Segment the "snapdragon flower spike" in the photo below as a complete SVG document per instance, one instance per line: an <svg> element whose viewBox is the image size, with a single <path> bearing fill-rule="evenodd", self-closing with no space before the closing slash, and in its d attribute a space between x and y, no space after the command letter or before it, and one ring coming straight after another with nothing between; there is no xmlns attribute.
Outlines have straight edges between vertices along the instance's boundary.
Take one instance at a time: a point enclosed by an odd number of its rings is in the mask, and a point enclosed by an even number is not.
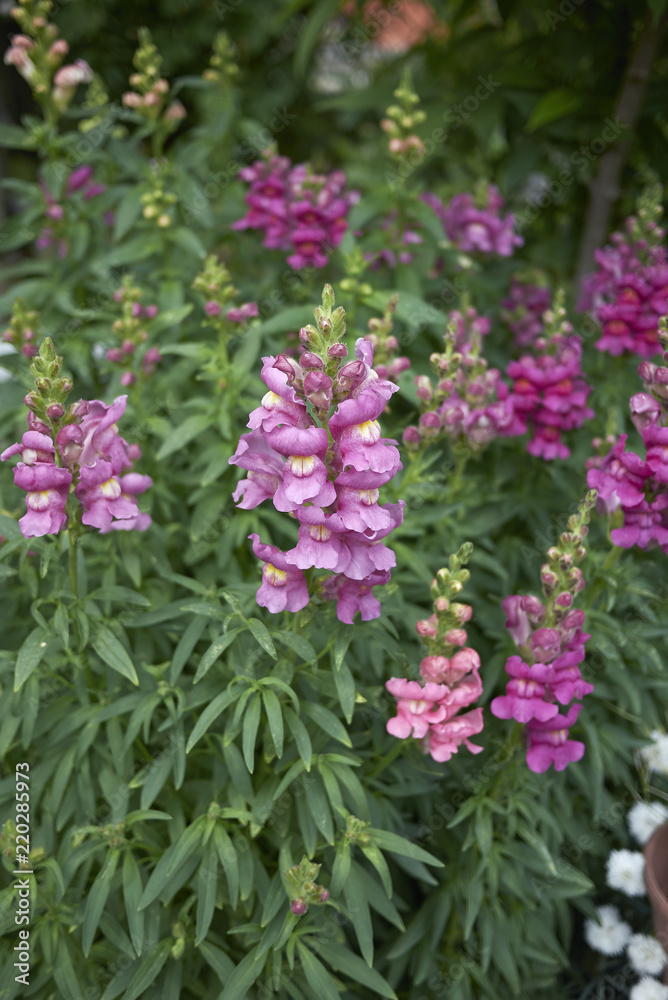
<svg viewBox="0 0 668 1000"><path fill-rule="evenodd" d="M481 185L473 196L467 193L461 193L454 196L446 207L435 194L427 193L420 197L433 209L441 221L448 239L463 253L478 253L488 255L511 256L516 248L523 245L525 239L515 231L515 218L511 212L502 217L501 212L505 203L497 188L493 185Z"/></svg>
<svg viewBox="0 0 668 1000"><path fill-rule="evenodd" d="M493 699L490 706L493 716L526 724L527 746L527 764L530 770L541 773L554 764L556 771L583 757L585 749L583 742L569 740L568 731L576 720L581 706L573 703L565 716L559 714L559 707L593 692L593 686L582 678L580 667L585 658L585 643L591 637L582 631L585 619L584 612L573 607L574 600L585 584L577 564L586 554L583 543L587 533L590 512L596 502L596 490L591 490L579 506L578 513L569 518L566 532L561 533L558 545L548 549L549 562L541 568L545 603L531 595L510 595L501 602L506 615L506 625L520 653L510 656L505 664L509 680L504 694Z"/></svg>
<svg viewBox="0 0 668 1000"><path fill-rule="evenodd" d="M396 337L391 334L393 327L393 317L398 301L398 295L391 297L386 306L382 318L371 318L368 322L370 333L364 337L374 347L374 366L379 378L395 381L402 372L409 368L411 363L409 358L396 355L399 344Z"/></svg>
<svg viewBox="0 0 668 1000"><path fill-rule="evenodd" d="M479 675L480 657L474 649L464 646L468 637L461 625L470 619L472 609L467 605L453 602L452 598L460 592L470 573L464 567L473 548L470 543L466 543L450 561L450 569L441 569L432 584L435 612L429 619L418 623L417 630L430 650L420 665L421 682L401 678L392 678L384 685L397 701L397 716L387 721L387 731L400 739L417 738L422 740L422 749L439 762L447 762L463 743L471 753L479 753L482 748L470 742L469 737L481 733L483 726L482 708L477 708L460 715L461 710L474 704L482 693L482 683Z"/></svg>
<svg viewBox="0 0 668 1000"><path fill-rule="evenodd" d="M489 321L476 313L474 309L467 308L463 313L456 311L450 312L448 329L444 337L446 348L444 352L432 354L430 360L437 379L436 388L428 376L416 376L415 382L421 405L420 425L408 427L404 433L404 444L414 451L440 437L448 437L451 441L464 443L471 452L481 451L497 436L510 437L525 433L526 425L515 413L514 400L499 371L489 367L481 352L481 337L489 330Z"/></svg>
<svg viewBox="0 0 668 1000"><path fill-rule="evenodd" d="M9 325L2 333L2 341L10 344L25 357L33 357L38 352L34 343L38 321L38 315L35 311L26 309L23 299L19 298L12 305L12 314Z"/></svg>
<svg viewBox="0 0 668 1000"><path fill-rule="evenodd" d="M352 206L358 199L358 193L346 190L346 177L342 171L335 171L328 175L315 174L308 164L292 165L289 159L267 151L263 159L240 171L240 177L251 185L245 199L248 210L245 216L231 225L234 230L258 229L264 233L263 245L270 249L280 249L288 253L287 262L296 270L306 267L322 268L327 264L330 254L340 243L347 228L346 216Z"/></svg>
<svg viewBox="0 0 668 1000"><path fill-rule="evenodd" d="M346 361L347 350L340 340L345 331L345 313L335 308L332 288L325 286L323 305L314 311L317 325L304 328L299 335L306 348L298 361L285 355L263 358L262 378L268 390L249 418L250 432L242 435L231 461L249 473L238 485L233 497L242 509L251 509L269 499L278 511L291 514L298 524L297 545L283 553L254 537L254 552L266 563L257 602L272 612L301 610L309 601L303 571L314 568L334 574L316 581L315 590L323 600L336 600L338 620L351 624L358 610L365 621L379 616L380 606L372 588L387 583L396 558L383 541L402 520L404 504L380 504L380 489L402 468L395 442L383 438L378 419L397 386L379 377L373 368L373 346L361 338L355 345L355 361Z"/></svg>
<svg viewBox="0 0 668 1000"><path fill-rule="evenodd" d="M645 382L647 392L635 394L630 401L631 415L645 446L647 456L643 459L633 451L626 449L627 435L620 435L606 455L588 462L587 483L598 490L600 508L623 522L612 527L611 538L614 545L624 548L649 548L659 545L668 555L668 349L663 352L663 364L641 363L638 370ZM659 337L664 347L668 348L668 336L665 317L659 325Z"/></svg>
<svg viewBox="0 0 668 1000"><path fill-rule="evenodd" d="M514 334L515 342L520 346L530 346L543 331L543 323L542 318L545 311L549 309L550 301L550 292L547 287L513 278L508 296L501 301L502 319Z"/></svg>
<svg viewBox="0 0 668 1000"><path fill-rule="evenodd" d="M134 285L132 276L126 275L121 286L113 294L113 301L121 305L121 316L113 322L112 329L118 339L119 346L108 348L105 359L121 369L121 382L124 387L136 383L139 372L148 377L153 374L156 366L162 359L158 347L142 348L150 336L145 321L154 319L159 313L157 305L153 304L143 306L140 301L143 295L142 289Z"/></svg>
<svg viewBox="0 0 668 1000"><path fill-rule="evenodd" d="M508 363L507 374L513 379L512 400L515 414L532 433L526 451L535 456L550 460L569 457L571 451L561 438L562 433L581 427L586 419L592 419L595 413L585 404L592 388L586 384L581 368L582 348L580 338L573 334L571 324L566 321L562 291L555 300L554 310L544 313L545 334L534 342L535 354L525 354L519 360Z"/></svg>
<svg viewBox="0 0 668 1000"><path fill-rule="evenodd" d="M98 400L90 401L80 400L66 408L66 399L72 387L70 379L59 377L63 359L58 357L49 338L43 342L31 368L35 377L35 388L26 398L29 430L23 435L22 441L7 448L0 456L2 461L18 454L22 458L14 472L15 484L26 491L27 514L19 521L22 533L26 538L57 533L66 526L82 523L105 532L121 525L123 529L145 530L151 522L150 516L139 512L135 497L153 485L150 477L129 472L134 460L140 454L137 446L131 446L119 435L117 423L125 411L126 396L118 397L110 407Z"/></svg>
<svg viewBox="0 0 668 1000"><path fill-rule="evenodd" d="M637 215L626 220L624 232L611 234L611 244L594 253L599 271L585 277L577 310L590 312L602 328L602 335L595 347L616 356L629 352L648 358L660 351L658 336L658 322L665 311L668 294L668 256L664 244L665 230L658 225L662 212L662 190L660 184L646 189L640 197Z"/></svg>

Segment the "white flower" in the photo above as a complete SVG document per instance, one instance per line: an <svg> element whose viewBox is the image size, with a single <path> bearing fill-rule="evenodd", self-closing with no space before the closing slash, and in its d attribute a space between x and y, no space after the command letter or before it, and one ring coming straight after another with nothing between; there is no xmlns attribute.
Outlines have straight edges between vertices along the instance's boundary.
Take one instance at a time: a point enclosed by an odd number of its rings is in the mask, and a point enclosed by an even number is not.
<svg viewBox="0 0 668 1000"><path fill-rule="evenodd" d="M643 878L645 859L643 853L626 850L611 851L606 868L606 881L609 887L622 891L629 896L642 896L647 894Z"/></svg>
<svg viewBox="0 0 668 1000"><path fill-rule="evenodd" d="M650 734L654 742L645 747L641 748L639 752L649 769L667 774L668 772L668 735L655 730Z"/></svg>
<svg viewBox="0 0 668 1000"><path fill-rule="evenodd" d="M629 995L629 1000L668 1000L668 986L663 985L659 980L649 977L643 977L632 989Z"/></svg>
<svg viewBox="0 0 668 1000"><path fill-rule="evenodd" d="M641 845L645 845L656 829L668 821L668 809L663 804L655 802L650 803L640 802L636 803L628 813L627 820L630 832Z"/></svg>
<svg viewBox="0 0 668 1000"><path fill-rule="evenodd" d="M619 912L614 906L606 905L596 908L600 923L590 919L585 922L585 939L591 948L605 955L612 956L620 954L627 945L631 937L631 929L629 925L621 920Z"/></svg>
<svg viewBox="0 0 668 1000"><path fill-rule="evenodd" d="M627 952L629 960L635 971L639 974L646 974L657 975L662 972L668 959L662 947L656 938L643 934L634 934L631 938Z"/></svg>

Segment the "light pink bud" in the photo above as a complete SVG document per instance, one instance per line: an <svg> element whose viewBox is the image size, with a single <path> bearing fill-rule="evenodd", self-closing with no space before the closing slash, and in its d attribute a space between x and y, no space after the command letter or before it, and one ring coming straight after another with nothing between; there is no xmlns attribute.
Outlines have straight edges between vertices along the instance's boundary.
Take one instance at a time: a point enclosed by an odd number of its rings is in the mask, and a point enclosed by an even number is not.
<svg viewBox="0 0 668 1000"><path fill-rule="evenodd" d="M329 346L327 353L328 357L332 357L345 358L348 352L344 344L339 342L338 342ZM300 340L301 338L301 330L300 332Z"/></svg>
<svg viewBox="0 0 668 1000"><path fill-rule="evenodd" d="M124 354L129 355L133 354L136 348L135 344L131 340L127 339L122 342L121 349Z"/></svg>
<svg viewBox="0 0 668 1000"><path fill-rule="evenodd" d="M300 356L299 361L301 368L324 370L324 364L321 358L317 355L311 352L306 351Z"/></svg>
<svg viewBox="0 0 668 1000"><path fill-rule="evenodd" d="M402 438L404 444L408 447L416 447L420 445L421 441L421 437L419 429L414 426L408 426L403 433Z"/></svg>
<svg viewBox="0 0 668 1000"><path fill-rule="evenodd" d="M212 300L208 300L205 305L205 312L210 316L217 316L221 314L222 310L221 306L216 302Z"/></svg>
<svg viewBox="0 0 668 1000"><path fill-rule="evenodd" d="M64 409L59 403L53 403L48 406L46 410L46 414L50 419L54 420L58 420L64 415Z"/></svg>
<svg viewBox="0 0 668 1000"><path fill-rule="evenodd" d="M455 646L463 646L467 640L467 634L465 630L461 629L452 629L446 633L445 639L448 644Z"/></svg>
<svg viewBox="0 0 668 1000"><path fill-rule="evenodd" d="M138 108L141 103L141 96L134 92L130 91L126 92L122 95L122 102L124 106L131 108Z"/></svg>
<svg viewBox="0 0 668 1000"><path fill-rule="evenodd" d="M106 354L106 358L109 362L114 363L118 363L123 360L123 356L122 351L118 348L110 348Z"/></svg>
<svg viewBox="0 0 668 1000"><path fill-rule="evenodd" d="M121 379L121 383L124 387L128 387L132 385L136 380L136 375L129 371L127 371L122 374Z"/></svg>
<svg viewBox="0 0 668 1000"><path fill-rule="evenodd" d="M418 398L425 400L431 400L433 393L433 389L430 378L425 375L420 375L415 377L415 382Z"/></svg>
<svg viewBox="0 0 668 1000"><path fill-rule="evenodd" d="M144 307L144 316L150 319L155 318L158 314L158 305L152 304Z"/></svg>
<svg viewBox="0 0 668 1000"><path fill-rule="evenodd" d="M298 916L304 915L308 911L308 907L304 899L298 898L293 900L291 904L291 909L292 913Z"/></svg>

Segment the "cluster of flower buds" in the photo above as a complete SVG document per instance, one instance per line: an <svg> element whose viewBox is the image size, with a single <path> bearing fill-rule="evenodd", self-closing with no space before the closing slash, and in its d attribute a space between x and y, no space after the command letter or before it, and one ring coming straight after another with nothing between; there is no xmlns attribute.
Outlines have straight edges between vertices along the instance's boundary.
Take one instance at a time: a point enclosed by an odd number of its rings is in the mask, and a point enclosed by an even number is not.
<svg viewBox="0 0 668 1000"><path fill-rule="evenodd" d="M58 28L53 24L48 23L48 16L53 7L51 0L19 0L19 5L11 9L11 14L21 29L21 34L13 36L10 47L4 54L4 64L13 65L28 83L36 100L44 106L50 116L57 117L67 109L79 84L92 82L93 76L90 66L83 60L76 60L73 64L61 65L69 50L67 42L58 38Z"/></svg>
<svg viewBox="0 0 668 1000"><path fill-rule="evenodd" d="M216 34L213 43L213 51L208 69L203 72L202 76L207 81L223 85L230 83L239 74L239 68L236 62L236 48L226 32L222 31Z"/></svg>
<svg viewBox="0 0 668 1000"><path fill-rule="evenodd" d="M296 270L308 267L320 268L325 266L332 251L340 244L347 227L346 216L358 197L358 192L346 190L346 175L340 170L326 175L314 173L309 164L293 165L288 158L275 155L272 150L266 150L262 159L241 170L238 175L251 186L244 199L249 210L244 217L231 225L234 230L257 229L264 233L263 246L272 249L280 249L289 253L287 263Z"/></svg>
<svg viewBox="0 0 668 1000"><path fill-rule="evenodd" d="M143 218L154 221L159 228L165 229L172 225L173 219L171 209L178 199L175 193L166 189L165 180L161 173L162 167L159 165L154 168L154 176L149 190L143 192L140 199L143 206L142 212Z"/></svg>
<svg viewBox="0 0 668 1000"><path fill-rule="evenodd" d="M3 461L17 454L22 458L14 470L14 483L26 492L27 513L18 522L25 538L58 533L70 521L70 525L81 523L98 529L103 533L113 529L145 530L151 522L150 516L139 512L135 497L153 485L150 477L127 471L141 454L137 445L130 445L119 435L117 423L125 410L127 396L118 397L110 407L99 401L81 400L67 407L66 400L72 389L71 379L61 376L62 358L58 357L50 339L45 338L31 366L36 386L26 397L28 430L20 441L6 449L0 457Z"/></svg>
<svg viewBox="0 0 668 1000"><path fill-rule="evenodd" d="M145 344L149 336L144 321L154 319L158 314L158 307L154 304L141 306L142 289L132 285L132 277L128 275L124 278L122 286L113 293L113 300L122 306L122 316L113 322L112 329L120 341L120 347L109 348L106 353L107 360L122 369L121 384L127 387L137 382L137 374L134 370L139 349ZM162 358L158 347L149 347L142 355L139 364L143 376L150 377Z"/></svg>
<svg viewBox="0 0 668 1000"><path fill-rule="evenodd" d="M426 112L417 108L419 98L412 86L410 72L406 70L400 85L393 93L398 103L390 106L386 110L386 116L381 122L381 128L389 135L388 150L393 159L401 161L407 154L411 154L411 165L416 166L425 156L425 143L415 132L415 128L426 120Z"/></svg>
<svg viewBox="0 0 668 1000"><path fill-rule="evenodd" d="M512 399L516 416L532 433L526 449L530 454L549 460L568 457L571 451L561 439L561 433L581 427L585 420L593 418L594 412L585 404L592 388L585 382L581 366L582 344L566 317L563 290L555 296L554 308L543 313L544 332L533 343L534 352L509 363L506 372L513 381Z"/></svg>
<svg viewBox="0 0 668 1000"><path fill-rule="evenodd" d="M659 184L646 188L639 200L637 214L626 220L624 232L611 234L610 245L594 252L598 270L584 278L578 310L590 312L602 328L602 336L596 343L597 348L614 356L629 352L648 358L660 351L657 333L659 319L665 312L668 295L668 258L664 244L665 230L658 224L662 213L663 189Z"/></svg>
<svg viewBox="0 0 668 1000"><path fill-rule="evenodd" d="M476 311L468 308L464 314L455 311L449 314L448 330L444 336L445 352L432 354L430 359L437 382L435 389L430 376L416 376L415 380L421 411L419 426L408 426L403 435L404 444L411 450L416 450L439 437L447 436L452 442L464 442L471 451L478 451L486 446L497 436L514 436L524 433L526 428L514 413L512 399L499 371L489 367L481 352L481 338L488 328L486 318L477 315Z"/></svg>
<svg viewBox="0 0 668 1000"><path fill-rule="evenodd" d="M258 317L259 311L256 303L249 302L229 307L230 302L238 293L231 280L229 272L214 254L205 258L204 267L193 283L193 288L203 294L206 300L204 307L206 318L203 325L210 326L224 334L229 330L229 324L238 325L245 324L251 319Z"/></svg>
<svg viewBox="0 0 668 1000"><path fill-rule="evenodd" d="M446 235L452 244L464 253L479 253L507 257L512 255L516 247L523 245L524 239L515 230L515 218L511 212L502 217L501 212L505 203L497 188L483 182L476 187L473 195L463 193L455 195L447 206L434 194L426 193L421 196L422 200L432 208L442 222Z"/></svg>
<svg viewBox="0 0 668 1000"><path fill-rule="evenodd" d="M160 75L161 58L148 30L142 27L139 31L139 46L133 58L133 62L136 72L131 75L129 82L134 89L123 94L122 101L125 107L133 109L148 122L160 123L162 130L167 134L175 129L187 113L180 101L176 100L167 106L169 87L168 81Z"/></svg>
<svg viewBox="0 0 668 1000"><path fill-rule="evenodd" d="M470 742L469 738L483 730L483 709L478 707L459 715L463 708L468 708L482 695L482 685L479 674L480 658L475 650L466 646L467 634L462 626L471 619L472 607L454 600L460 593L470 574L464 567L473 549L472 543L465 543L456 554L450 557L449 568L440 569L430 588L434 599L434 613L427 619L418 621L416 629L429 650L420 665L421 681L412 681L405 678L392 678L384 685L397 701L397 715L387 722L387 731L401 740L411 737L421 739L423 751L439 762L447 762L463 743L472 753L480 753L482 748Z"/></svg>
<svg viewBox="0 0 668 1000"><path fill-rule="evenodd" d="M519 346L529 346L542 334L543 328L542 318L545 311L549 309L550 303L550 289L544 285L522 280L516 277L512 281L508 296L501 303L501 316L504 322L510 329L514 335L515 341Z"/></svg>
<svg viewBox="0 0 668 1000"><path fill-rule="evenodd" d="M105 192L106 186L93 180L93 170L90 165L84 164L75 169L68 175L57 200L43 179L40 183L40 187L45 200L45 225L36 241L37 248L45 249L55 245L59 257L64 258L69 252L67 237L69 216L80 211L82 202L87 202ZM113 211L104 212L104 222L108 225L113 225L114 219Z"/></svg>
<svg viewBox="0 0 668 1000"><path fill-rule="evenodd" d="M373 291L372 285L361 279L368 267L366 258L360 247L356 245L351 252L343 255L344 270L346 277L341 280L340 285L341 290L359 300L363 299L371 295Z"/></svg>
<svg viewBox="0 0 668 1000"><path fill-rule="evenodd" d="M611 531L611 540L617 547L628 548L635 546L646 548L658 545L668 554L668 331L666 317L660 319L658 337L663 348L662 365L645 361L640 364L638 370L644 382L644 391L631 396L630 407L632 420L643 441L647 453L644 460L633 451L626 451L627 434L622 434L616 442L614 437L606 439L614 445L607 455L590 460L587 477L588 485L597 489L601 507L613 517L614 526Z"/></svg>
<svg viewBox="0 0 668 1000"><path fill-rule="evenodd" d="M389 482L402 467L395 443L382 438L378 418L398 386L379 377L373 368L373 346L361 337L355 344L355 360L347 361L344 309L336 308L332 286L325 285L321 306L315 310L316 324L301 328L299 336L305 349L297 361L284 355L264 358L261 376L269 390L249 420L250 433L243 434L231 462L249 471L248 477L240 483L233 497L243 509L251 509L269 498L277 510L291 514L299 524L297 546L284 553L252 536L254 553L264 562L263 581L256 599L272 613L302 610L311 597L303 570L314 568L332 571L333 575L315 582L311 592L326 600L336 600L338 620L351 624L358 609L364 621L379 617L380 606L372 587L388 583L396 556L382 541L403 519L403 503L379 505L379 488Z"/></svg>
<svg viewBox="0 0 668 1000"><path fill-rule="evenodd" d="M398 301L398 295L394 295L389 300L385 308L382 318L371 318L368 322L370 333L363 338L373 345L374 353L374 367L380 379L387 379L396 382L400 374L411 366L410 359L404 356L395 356L399 346L397 338L391 333L393 326L393 317Z"/></svg>
<svg viewBox="0 0 668 1000"><path fill-rule="evenodd" d="M16 350L21 352L26 357L33 357L37 352L34 341L38 324L38 312L26 309L23 299L17 298L13 304L12 315L9 325L2 333L2 340L12 345Z"/></svg>
<svg viewBox="0 0 668 1000"><path fill-rule="evenodd" d="M329 898L328 890L320 886L316 882L321 866L310 861L305 855L300 864L288 869L283 876L288 884L291 901L291 912L297 916L303 916L308 910L309 905L325 903Z"/></svg>
<svg viewBox="0 0 668 1000"><path fill-rule="evenodd" d="M569 729L575 723L582 706L574 703L565 715L560 714L559 708L592 692L594 687L582 678L579 666L585 659L585 643L591 637L581 631L585 621L585 613L572 605L585 584L579 565L587 554L583 543L587 533L590 512L596 501L596 490L591 490L579 505L577 513L570 517L557 545L548 550L548 562L540 568L545 603L532 595L507 597L501 602L507 618L506 625L520 654L507 658L506 671L510 678L504 695L493 699L490 708L496 717L527 724L527 764L530 770L541 773L554 764L555 770L563 770L569 763L582 759L585 749L583 742L569 739Z"/></svg>

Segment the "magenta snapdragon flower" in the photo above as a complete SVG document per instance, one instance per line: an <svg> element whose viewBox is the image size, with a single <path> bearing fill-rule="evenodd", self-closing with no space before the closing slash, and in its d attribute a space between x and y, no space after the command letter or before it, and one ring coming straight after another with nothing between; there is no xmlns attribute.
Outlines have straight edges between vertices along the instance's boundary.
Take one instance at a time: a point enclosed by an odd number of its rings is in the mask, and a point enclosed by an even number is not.
<svg viewBox="0 0 668 1000"><path fill-rule="evenodd" d="M296 545L283 553L254 539L254 551L266 564L257 601L272 611L298 611L309 601L302 572L312 568L334 574L318 582L319 595L326 600L336 600L338 620L351 624L358 609L364 621L379 616L380 606L371 588L387 583L396 559L383 540L402 522L403 504L381 504L379 490L402 468L395 442L382 437L378 419L397 386L379 377L373 368L373 345L360 338L355 344L355 361L345 361L346 350L338 338L344 331L342 309L332 313L333 294L327 285L322 301L330 304L316 313L321 329L304 328L301 335L308 347L298 360L283 355L263 358L262 378L268 390L249 418L250 432L242 435L231 461L248 472L234 492L234 500L245 510L270 499L277 511L292 514L298 525ZM269 596L272 586L280 591L274 600Z"/></svg>
<svg viewBox="0 0 668 1000"><path fill-rule="evenodd" d="M507 373L513 381L511 398L516 417L532 432L526 451L535 456L550 460L569 457L571 451L561 438L562 433L581 427L585 420L593 418L595 412L585 404L592 389L585 381L581 366L582 345L579 337L573 334L571 324L565 320L561 292L553 312L545 312L546 327L545 334L534 341L534 353L528 353L507 365Z"/></svg>
<svg viewBox="0 0 668 1000"><path fill-rule="evenodd" d="M346 190L346 177L342 171L335 171L328 175L314 174L308 164L292 165L288 158L273 155L240 170L240 177L251 185L244 199L248 209L245 216L231 225L234 230L258 229L264 233L263 245L270 249L280 249L288 253L287 262L295 269L325 266L333 249L339 245L347 228L346 216L358 197L358 193Z"/></svg>
<svg viewBox="0 0 668 1000"><path fill-rule="evenodd" d="M476 198L467 193L461 193L454 196L446 207L435 194L427 193L421 196L422 200L432 208L440 219L449 240L460 250L465 253L495 254L501 256L511 256L516 248L523 245L525 239L515 231L515 219L513 213L507 213L503 218L501 212L505 203L498 190L494 185L490 185Z"/></svg>
<svg viewBox="0 0 668 1000"><path fill-rule="evenodd" d="M520 653L508 658L505 669L509 677L504 694L493 699L490 706L491 713L499 718L526 724L527 746L527 765L531 771L544 772L552 763L558 771L582 757L585 750L584 743L568 739L568 729L576 720L581 706L573 704L565 717L559 714L559 706L593 693L594 687L582 677L580 666L585 658L585 645L590 636L582 631L585 619L584 611L573 607L574 598L585 587L582 573L575 564L586 555L582 542L586 536L589 512L596 502L596 494L593 490L580 505L578 513L569 518L567 531L560 536L558 545L548 550L549 562L542 567L541 575L546 603L531 595L510 595L501 602L506 615L506 625Z"/></svg>
<svg viewBox="0 0 668 1000"><path fill-rule="evenodd" d="M611 234L609 245L594 252L598 270L583 279L578 311L591 313L602 329L602 335L595 347L616 356L629 352L648 358L660 351L657 332L659 320L665 311L668 294L668 256L663 241L666 231L657 224L656 219L660 214L660 192L649 189L641 196L638 216L626 219L624 231Z"/></svg>
<svg viewBox="0 0 668 1000"><path fill-rule="evenodd" d="M513 278L508 296L501 301L502 315L503 320L514 334L515 342L520 346L530 346L543 330L542 315L550 306L550 293L549 288Z"/></svg>

